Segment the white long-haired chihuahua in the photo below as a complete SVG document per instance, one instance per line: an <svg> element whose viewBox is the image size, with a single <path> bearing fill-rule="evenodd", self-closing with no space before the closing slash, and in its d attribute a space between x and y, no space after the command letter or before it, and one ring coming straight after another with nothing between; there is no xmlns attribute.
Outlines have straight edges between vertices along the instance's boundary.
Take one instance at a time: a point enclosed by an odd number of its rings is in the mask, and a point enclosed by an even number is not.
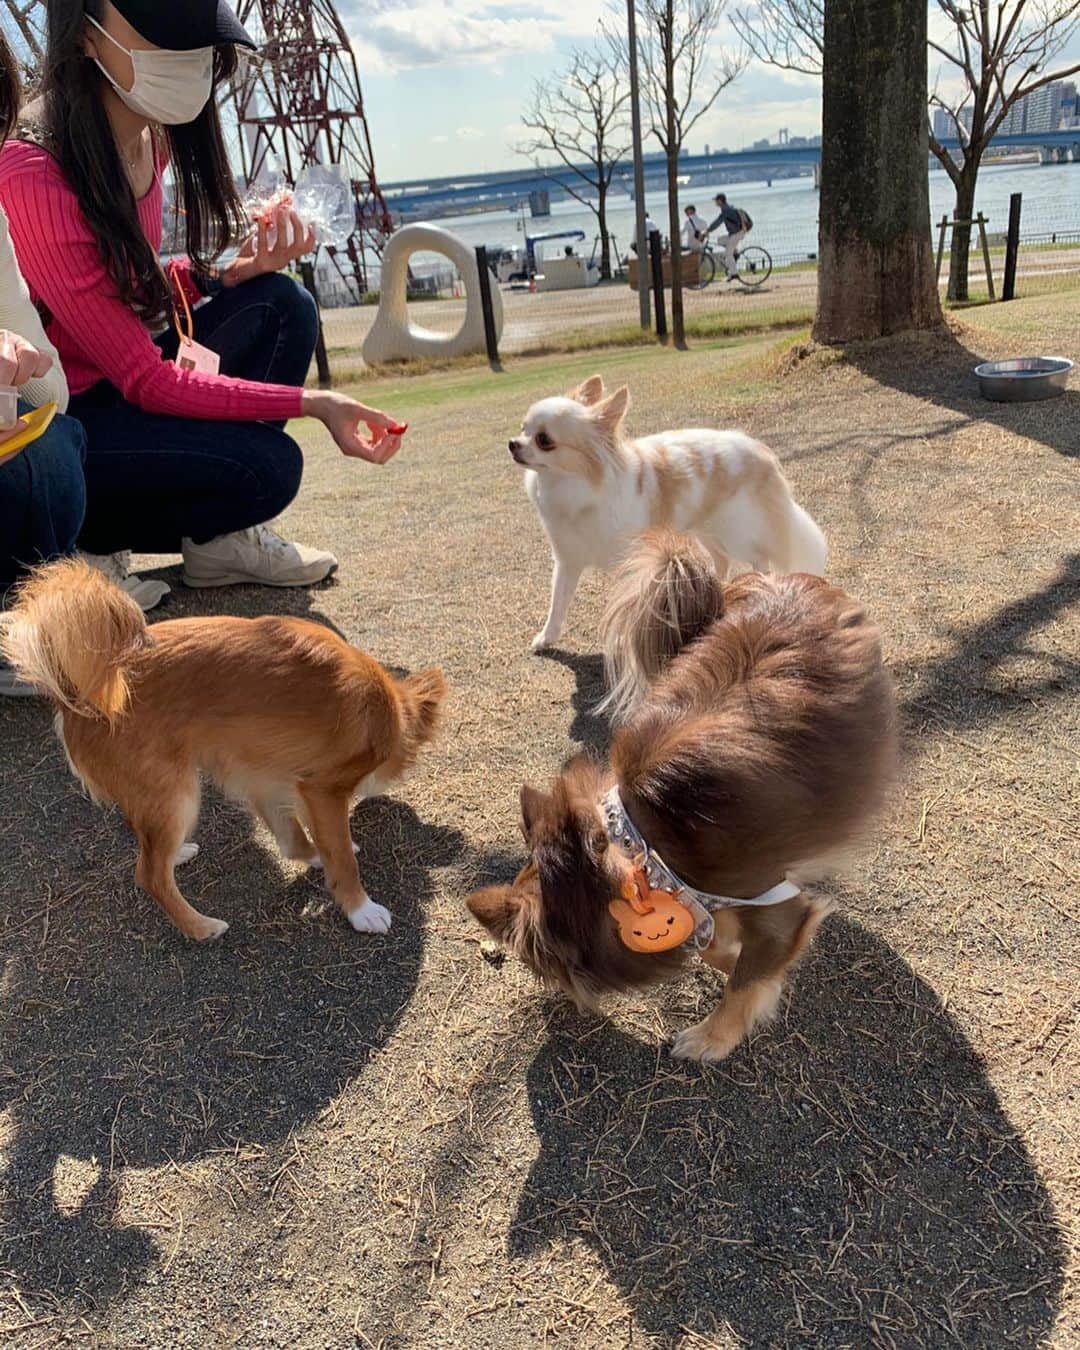
<svg viewBox="0 0 1080 1350"><path fill-rule="evenodd" d="M631 400L626 386L607 396L601 376L593 376L568 396L543 399L528 409L521 435L508 442L513 460L526 468L526 488L551 543L554 563L549 614L532 645L537 652L558 642L580 577L587 567L611 568L621 560L633 540L647 528L666 527L697 536L715 557L722 576L738 563L760 572L823 574L828 551L821 530L794 498L773 451L740 431L693 429L664 432L633 441L623 435L623 422Z"/></svg>

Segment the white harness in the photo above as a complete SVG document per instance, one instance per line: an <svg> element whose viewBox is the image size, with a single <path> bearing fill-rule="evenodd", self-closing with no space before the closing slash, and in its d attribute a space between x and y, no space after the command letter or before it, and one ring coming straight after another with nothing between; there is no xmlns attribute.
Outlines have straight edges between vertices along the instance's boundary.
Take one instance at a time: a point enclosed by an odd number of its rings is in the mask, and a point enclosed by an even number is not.
<svg viewBox="0 0 1080 1350"><path fill-rule="evenodd" d="M691 912L695 925L692 941L696 949L703 949L711 943L714 931L713 914L719 910L744 906L769 906L793 899L802 892L799 886L786 879L756 897L742 898L716 895L698 890L681 879L647 843L627 813L616 785L601 800L604 825L610 842L624 847L643 868L652 889L667 891Z"/></svg>

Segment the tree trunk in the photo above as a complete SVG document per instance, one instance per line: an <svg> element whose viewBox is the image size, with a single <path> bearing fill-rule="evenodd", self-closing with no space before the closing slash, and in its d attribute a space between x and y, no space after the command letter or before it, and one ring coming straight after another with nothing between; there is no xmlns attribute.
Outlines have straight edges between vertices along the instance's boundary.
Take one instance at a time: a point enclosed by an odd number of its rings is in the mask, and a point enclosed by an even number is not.
<svg viewBox="0 0 1080 1350"><path fill-rule="evenodd" d="M610 239L607 221L607 206L606 202L607 190L603 178L602 168L598 178L598 199L596 212L600 237L600 280L611 280L611 258Z"/></svg>
<svg viewBox="0 0 1080 1350"><path fill-rule="evenodd" d="M671 291L672 341L676 349L686 350L682 284L682 264L680 242L680 220L678 174L678 162L681 143L677 123L677 99L674 42L675 38L674 0L666 0L666 12L662 46L665 68L666 145Z"/></svg>
<svg viewBox="0 0 1080 1350"><path fill-rule="evenodd" d="M942 317L935 279L929 220L927 94L927 6L925 0L825 0L822 151L819 241L819 288L814 337L824 343L840 343L940 325Z"/></svg>
<svg viewBox="0 0 1080 1350"><path fill-rule="evenodd" d="M952 230L948 289L947 293L949 301L967 301L969 297L969 259L971 236L971 226L956 227ZM973 219L978 163L970 166L965 162L960 180L956 187L954 219L968 221Z"/></svg>

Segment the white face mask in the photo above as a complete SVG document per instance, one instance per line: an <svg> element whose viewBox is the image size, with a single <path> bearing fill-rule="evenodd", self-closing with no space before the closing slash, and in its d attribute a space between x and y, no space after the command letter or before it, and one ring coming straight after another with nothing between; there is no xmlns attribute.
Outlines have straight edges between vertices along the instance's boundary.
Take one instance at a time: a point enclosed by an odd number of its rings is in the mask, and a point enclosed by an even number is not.
<svg viewBox="0 0 1080 1350"><path fill-rule="evenodd" d="M131 58L135 80L130 91L123 89L96 57L95 62L112 85L120 99L136 113L162 125L188 124L197 117L209 101L212 91L214 48L208 47L185 51L153 50L127 50L91 16L87 19L111 42Z"/></svg>

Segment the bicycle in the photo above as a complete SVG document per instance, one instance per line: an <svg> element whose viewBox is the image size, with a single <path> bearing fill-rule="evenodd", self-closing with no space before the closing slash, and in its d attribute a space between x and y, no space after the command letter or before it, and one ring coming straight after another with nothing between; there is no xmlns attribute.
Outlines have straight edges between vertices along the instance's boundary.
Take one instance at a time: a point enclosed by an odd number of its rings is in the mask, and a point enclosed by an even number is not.
<svg viewBox="0 0 1080 1350"><path fill-rule="evenodd" d="M770 254L761 246L751 245L736 250L735 255L737 280L747 289L757 289L769 279L772 269L772 259ZM699 257L697 289L704 289L716 278L717 266L711 243L707 241Z"/></svg>

